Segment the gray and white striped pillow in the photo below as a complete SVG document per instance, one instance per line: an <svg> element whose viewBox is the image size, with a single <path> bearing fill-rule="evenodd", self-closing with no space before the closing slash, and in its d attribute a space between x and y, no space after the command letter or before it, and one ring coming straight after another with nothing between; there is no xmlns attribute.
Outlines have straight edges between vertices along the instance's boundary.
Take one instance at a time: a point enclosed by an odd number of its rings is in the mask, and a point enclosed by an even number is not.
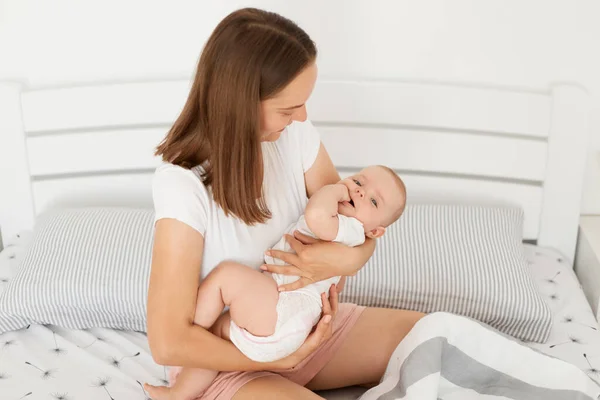
<svg viewBox="0 0 600 400"><path fill-rule="evenodd" d="M15 243L6 243L6 247L0 252L0 298L2 296L18 269L17 267L20 261L20 252L24 240L23 235L17 235L17 238L12 238L13 241L17 241L18 245ZM25 327L30 323L27 319L9 314L0 308L0 333L19 329Z"/></svg>
<svg viewBox="0 0 600 400"><path fill-rule="evenodd" d="M100 327L145 331L146 325L146 303L150 269L153 234L154 212L150 209L108 208L77 208L53 211L39 218L18 270L0 298L0 333L21 328L30 323L52 324L77 329Z"/></svg>
<svg viewBox="0 0 600 400"><path fill-rule="evenodd" d="M538 293L528 272L521 244L523 214L519 209L449 205L421 205L408 207L402 218L379 239L375 254L357 276L350 278L341 299L365 305L419 310L425 312L446 311L469 316L489 324L510 335L532 341L546 341L552 322L550 310ZM44 323L79 329L102 327L145 331L147 288L149 279L153 228L153 210L123 208L80 208L55 211L40 217L17 273L0 296L0 333L24 327L30 323Z"/></svg>
<svg viewBox="0 0 600 400"><path fill-rule="evenodd" d="M379 238L374 255L357 275L349 278L340 300L364 305L414 310L424 312L444 311L471 317L488 324L505 333L524 340L543 342L547 340L552 324L551 310L538 291L529 272L522 243L523 213L519 208L487 206L422 204L408 206L401 219L388 228L383 237Z"/></svg>

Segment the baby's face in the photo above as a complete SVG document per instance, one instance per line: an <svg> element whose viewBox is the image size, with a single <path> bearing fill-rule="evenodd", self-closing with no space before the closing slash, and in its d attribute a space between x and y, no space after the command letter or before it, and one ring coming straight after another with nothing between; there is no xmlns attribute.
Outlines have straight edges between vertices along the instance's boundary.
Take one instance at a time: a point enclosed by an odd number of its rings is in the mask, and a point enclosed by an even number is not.
<svg viewBox="0 0 600 400"><path fill-rule="evenodd" d="M366 168L359 173L350 177L346 178L341 181L348 188L351 201L340 203L338 208L338 212L343 215L356 218L363 223L366 234L380 227L387 227L395 214L405 201L405 196L398 184L394 176L387 170L378 166L373 166Z"/></svg>

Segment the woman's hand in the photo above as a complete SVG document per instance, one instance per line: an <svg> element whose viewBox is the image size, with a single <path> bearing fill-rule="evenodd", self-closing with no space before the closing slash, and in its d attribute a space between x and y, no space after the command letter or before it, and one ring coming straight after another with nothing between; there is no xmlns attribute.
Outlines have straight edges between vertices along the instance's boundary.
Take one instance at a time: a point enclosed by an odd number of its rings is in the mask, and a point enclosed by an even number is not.
<svg viewBox="0 0 600 400"><path fill-rule="evenodd" d="M375 248L374 240L367 238L364 245L353 247L349 247L339 243L323 241L309 237L296 231L293 236L285 235L286 240L296 254L277 250L269 250L267 254L282 261L288 265L281 266L265 264L260 269L274 273L298 276L298 280L292 283L280 286L279 291L288 291L295 290L316 282L336 276L346 276L355 275L371 256Z"/></svg>
<svg viewBox="0 0 600 400"><path fill-rule="evenodd" d="M324 292L321 296L323 307L322 316L315 329L307 338L300 348L295 352L286 358L270 363L269 364L269 370L276 372L279 371L293 369L317 349L323 343L332 336L333 330L333 322L338 310L338 295L335 284L330 286L329 300Z"/></svg>
<svg viewBox="0 0 600 400"><path fill-rule="evenodd" d="M280 291L291 291L308 285L318 281L328 279L337 275L331 269L327 262L320 262L318 253L323 245L329 244L329 242L322 241L304 235L296 231L295 233L296 237L286 234L284 237L295 253L290 253L278 250L268 250L266 254L282 261L289 265L282 266L267 264L261 266L261 269L273 273L298 276L298 280L292 283L278 287Z"/></svg>

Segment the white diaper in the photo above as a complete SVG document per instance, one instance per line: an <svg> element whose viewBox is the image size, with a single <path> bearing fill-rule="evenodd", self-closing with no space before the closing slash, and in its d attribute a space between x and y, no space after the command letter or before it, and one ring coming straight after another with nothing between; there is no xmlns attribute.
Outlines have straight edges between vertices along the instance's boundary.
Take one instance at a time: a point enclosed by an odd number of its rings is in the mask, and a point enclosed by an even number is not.
<svg viewBox="0 0 600 400"><path fill-rule="evenodd" d="M237 348L250 359L259 362L267 362L279 360L295 352L304 342L314 326L320 320L322 308L320 300L316 301L314 297L302 293L292 292L282 292L276 307L277 321L274 334L270 336L255 336L231 321L230 330L230 339Z"/></svg>

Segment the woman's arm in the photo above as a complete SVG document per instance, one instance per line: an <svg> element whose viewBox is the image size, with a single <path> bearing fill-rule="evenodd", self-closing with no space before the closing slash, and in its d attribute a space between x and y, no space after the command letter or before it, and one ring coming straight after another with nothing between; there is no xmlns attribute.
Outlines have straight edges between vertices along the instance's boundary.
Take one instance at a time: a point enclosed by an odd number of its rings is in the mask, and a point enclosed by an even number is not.
<svg viewBox="0 0 600 400"><path fill-rule="evenodd" d="M313 164L304 174L306 190L309 198L317 191L324 186L330 184L335 184L341 180L340 176L335 167L328 153L323 144L321 144L316 158Z"/></svg>
<svg viewBox="0 0 600 400"><path fill-rule="evenodd" d="M147 314L148 324L147 329L150 348L156 362L163 365L170 365L204 367L223 371L252 369L250 363L230 344L198 326L193 324L203 250L203 238L200 233L183 223L173 219L160 219L156 225L148 299Z"/></svg>
<svg viewBox="0 0 600 400"><path fill-rule="evenodd" d="M295 236L285 235L287 241L296 254L277 250L269 250L266 254L283 261L287 265L274 265L266 264L261 266L261 270L287 275L300 276L298 280L292 283L280 286L280 291L289 291L304 287L309 284L336 276L354 276L365 265L375 250L375 239L366 238L364 244L354 247L349 247L339 243L322 241L305 236L299 232L295 232Z"/></svg>
<svg viewBox="0 0 600 400"><path fill-rule="evenodd" d="M344 289L347 278L346 276L342 276L340 280L337 285L337 292L338 294L342 293L343 289Z"/></svg>
<svg viewBox="0 0 600 400"><path fill-rule="evenodd" d="M200 277L204 240L201 234L187 225L174 219L162 219L156 222L147 311L148 324L147 329L149 344L153 358L158 364L202 368L223 371L244 371L282 369L292 367L311 353L330 333L328 327L330 318L322 318L314 334L309 337L301 349L286 359L271 363L260 363L252 361L246 357L231 343L216 336L193 323ZM324 314L333 315L337 308L337 297L324 305Z"/></svg>

